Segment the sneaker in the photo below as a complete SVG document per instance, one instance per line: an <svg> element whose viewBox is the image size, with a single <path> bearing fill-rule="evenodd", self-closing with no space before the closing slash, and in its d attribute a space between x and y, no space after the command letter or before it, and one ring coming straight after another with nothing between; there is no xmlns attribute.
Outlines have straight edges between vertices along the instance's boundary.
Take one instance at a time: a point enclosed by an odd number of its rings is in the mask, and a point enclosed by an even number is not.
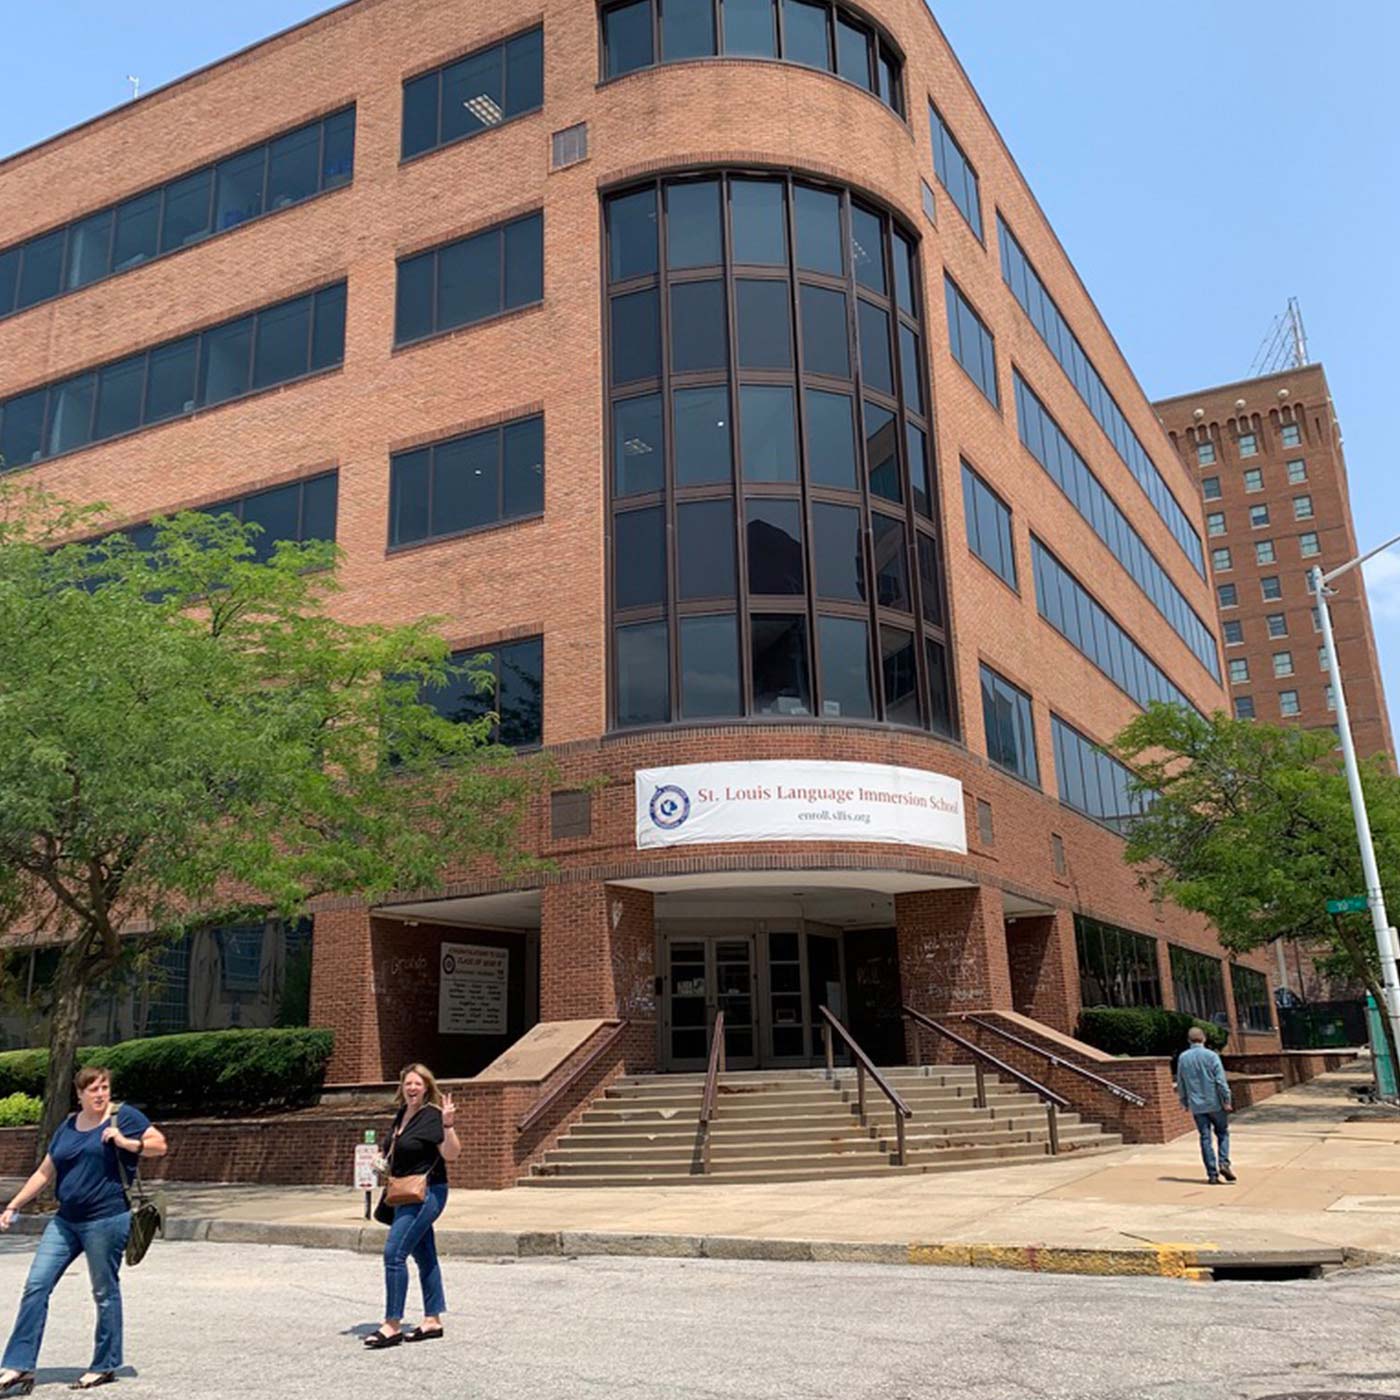
<svg viewBox="0 0 1400 1400"><path fill-rule="evenodd" d="M1228 1164L1221 1163L1220 1174L1226 1182L1234 1184L1238 1179Z"/></svg>
<svg viewBox="0 0 1400 1400"><path fill-rule="evenodd" d="M1213 1185L1217 1185L1222 1184L1219 1175L1213 1175L1208 1177L1208 1184Z"/></svg>

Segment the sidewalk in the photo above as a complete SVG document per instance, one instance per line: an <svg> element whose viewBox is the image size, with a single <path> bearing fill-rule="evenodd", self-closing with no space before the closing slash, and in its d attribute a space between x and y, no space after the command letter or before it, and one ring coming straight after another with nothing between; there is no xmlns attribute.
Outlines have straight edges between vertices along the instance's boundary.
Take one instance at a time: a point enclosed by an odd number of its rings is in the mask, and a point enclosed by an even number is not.
<svg viewBox="0 0 1400 1400"><path fill-rule="evenodd" d="M1371 1080L1364 1060L1243 1111L1232 1121L1232 1155L1240 1180L1236 1186L1207 1186L1194 1133L1167 1145L1129 1147L1076 1161L1071 1155L1039 1165L905 1177L853 1179L820 1183L639 1188L521 1188L500 1192L454 1191L437 1233L443 1253L484 1256L618 1254L973 1265L1073 1272L1187 1275L1211 1265L1363 1262L1400 1258L1400 1111L1359 1105L1348 1090ZM165 1188L172 1238L327 1246L378 1252L383 1228L363 1220L363 1195L347 1188L177 1184Z"/></svg>

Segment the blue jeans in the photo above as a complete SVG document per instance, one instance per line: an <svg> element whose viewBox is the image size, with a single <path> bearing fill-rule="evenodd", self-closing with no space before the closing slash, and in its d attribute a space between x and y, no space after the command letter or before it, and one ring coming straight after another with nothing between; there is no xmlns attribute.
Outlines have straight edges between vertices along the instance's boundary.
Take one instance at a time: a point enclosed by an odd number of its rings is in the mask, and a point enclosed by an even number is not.
<svg viewBox="0 0 1400 1400"><path fill-rule="evenodd" d="M1199 1112L1192 1114L1200 1136L1202 1158L1208 1177L1215 1178L1219 1175L1212 1133L1219 1143L1219 1166L1230 1168L1229 1119L1225 1110L1218 1109L1210 1112Z"/></svg>
<svg viewBox="0 0 1400 1400"><path fill-rule="evenodd" d="M406 1304L409 1280L407 1261L411 1255L419 1270L425 1316L440 1316L446 1309L441 1270L436 1250L433 1226L445 1207L449 1195L446 1183L429 1186L425 1200L419 1204L396 1207L384 1248L386 1291L385 1320L396 1321L402 1320Z"/></svg>
<svg viewBox="0 0 1400 1400"><path fill-rule="evenodd" d="M35 1371L47 1319L49 1298L58 1281L80 1254L86 1256L96 1311L96 1329L91 1371L114 1371L122 1365L122 1338L123 1326L119 1271L130 1228L130 1213L126 1211L77 1224L54 1216L43 1231L24 1286L18 1316L3 1357L3 1367L25 1372Z"/></svg>

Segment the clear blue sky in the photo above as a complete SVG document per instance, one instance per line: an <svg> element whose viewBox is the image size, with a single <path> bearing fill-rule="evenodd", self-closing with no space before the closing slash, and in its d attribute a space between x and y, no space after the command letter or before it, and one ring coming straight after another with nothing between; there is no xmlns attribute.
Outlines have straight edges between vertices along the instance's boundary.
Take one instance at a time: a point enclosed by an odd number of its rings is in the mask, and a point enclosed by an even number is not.
<svg viewBox="0 0 1400 1400"><path fill-rule="evenodd" d="M1400 44L1400 5L1393 0L1354 0L1327 6L1312 0L1065 0L936 0L935 12L1148 394L1159 397L1246 376L1262 336L1292 294L1301 299L1314 358L1324 361L1343 426L1359 537L1364 547L1400 530L1400 447L1388 429L1400 416L1395 380L1400 350L1400 144L1400 95L1392 56ZM11 0L0 57L0 153L12 152L123 101L134 73L145 91L326 8L309 0L246 0L227 8L170 0L75 0L27 6ZM1369 571L1372 605L1395 729L1400 733L1400 563L1399 551Z"/></svg>

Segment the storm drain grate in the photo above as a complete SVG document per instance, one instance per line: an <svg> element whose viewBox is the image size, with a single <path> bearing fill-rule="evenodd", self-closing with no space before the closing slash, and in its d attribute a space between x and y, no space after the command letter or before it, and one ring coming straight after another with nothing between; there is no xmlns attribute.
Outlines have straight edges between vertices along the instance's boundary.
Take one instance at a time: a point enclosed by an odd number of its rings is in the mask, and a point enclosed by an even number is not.
<svg viewBox="0 0 1400 1400"><path fill-rule="evenodd" d="M1322 1265L1314 1263L1295 1263L1291 1264L1255 1264L1221 1265L1210 1267L1209 1271L1215 1282L1285 1282L1320 1279L1323 1275Z"/></svg>

